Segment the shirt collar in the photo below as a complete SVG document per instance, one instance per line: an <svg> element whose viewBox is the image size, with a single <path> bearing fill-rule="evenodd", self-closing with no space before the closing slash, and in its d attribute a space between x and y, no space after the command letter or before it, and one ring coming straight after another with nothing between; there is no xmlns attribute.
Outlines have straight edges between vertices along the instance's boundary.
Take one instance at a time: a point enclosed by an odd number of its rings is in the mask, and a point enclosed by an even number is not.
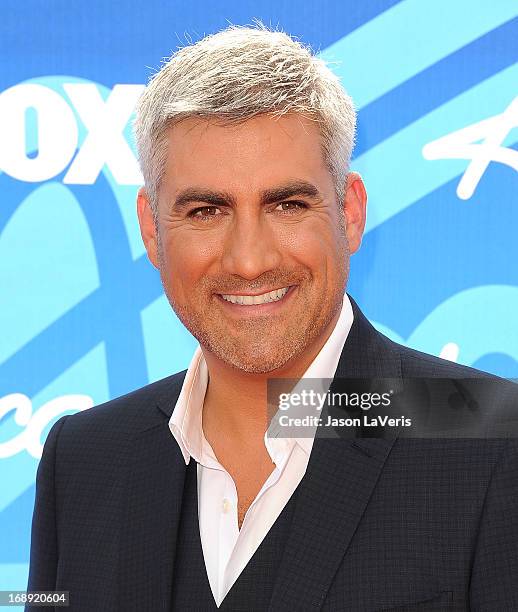
<svg viewBox="0 0 518 612"><path fill-rule="evenodd" d="M199 463L206 447L202 426L202 413L203 403L208 382L208 369L201 349L198 345L189 365L182 387L181 391L169 422L169 427L180 448L187 465L191 456ZM342 351L353 322L353 309L346 293L343 300L340 314L334 329L316 357L301 378L332 379L335 374ZM287 439L283 442L267 437L265 432L265 445L276 464L275 458L281 450L285 452L297 443L309 456L311 451L314 439L309 437Z"/></svg>
<svg viewBox="0 0 518 612"><path fill-rule="evenodd" d="M191 456L199 462L203 449L202 408L208 381L208 369L201 349L198 345L192 358L183 383L181 391L169 422L169 427L181 450L187 465Z"/></svg>

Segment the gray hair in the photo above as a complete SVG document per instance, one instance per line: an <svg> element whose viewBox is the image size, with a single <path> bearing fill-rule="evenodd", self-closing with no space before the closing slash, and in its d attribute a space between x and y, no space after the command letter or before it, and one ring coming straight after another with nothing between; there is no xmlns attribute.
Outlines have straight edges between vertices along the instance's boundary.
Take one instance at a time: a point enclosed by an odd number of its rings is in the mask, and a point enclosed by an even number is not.
<svg viewBox="0 0 518 612"><path fill-rule="evenodd" d="M345 184L355 137L356 115L353 102L324 61L312 54L311 50L282 31L271 31L258 20L253 27L232 25L174 53L151 79L138 103L133 126L140 165L155 218L157 213L158 194L167 158L167 133L170 127L189 117L218 120L226 124L240 123L259 115L281 116L289 112L301 114L319 124L324 161L332 177L338 202L343 201Z"/></svg>

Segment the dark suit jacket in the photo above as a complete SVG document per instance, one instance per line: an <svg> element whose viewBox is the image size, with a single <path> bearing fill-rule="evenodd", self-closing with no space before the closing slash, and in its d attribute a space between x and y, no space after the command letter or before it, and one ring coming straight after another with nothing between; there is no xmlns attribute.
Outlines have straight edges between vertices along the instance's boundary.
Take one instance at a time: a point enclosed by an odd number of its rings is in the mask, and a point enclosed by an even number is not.
<svg viewBox="0 0 518 612"><path fill-rule="evenodd" d="M394 611L464 610L498 612L518 610L518 450L516 440L359 438L347 440L316 440L305 477L299 486L296 508L270 604L269 611L303 610ZM28 590L70 590L71 610L84 612L111 611L169 611L175 559L175 543L186 465L167 425L185 377L184 371L85 412L63 417L51 428L37 474L37 494L33 520L30 571ZM337 368L336 377L473 377L474 371L397 345L376 331L353 303L355 319Z"/></svg>

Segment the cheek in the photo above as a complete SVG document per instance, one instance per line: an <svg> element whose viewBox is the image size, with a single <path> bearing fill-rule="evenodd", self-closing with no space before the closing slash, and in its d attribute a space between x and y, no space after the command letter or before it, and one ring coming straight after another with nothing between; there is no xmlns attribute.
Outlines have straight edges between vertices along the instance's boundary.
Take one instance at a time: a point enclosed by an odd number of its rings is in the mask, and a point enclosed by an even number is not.
<svg viewBox="0 0 518 612"><path fill-rule="evenodd" d="M305 223L298 226L293 226L278 236L278 242L284 253L289 255L305 266L316 271L320 268L324 269L338 265L343 261L344 237L338 231L334 231L328 224L310 223Z"/></svg>
<svg viewBox="0 0 518 612"><path fill-rule="evenodd" d="M163 245L164 261L164 269L169 285L175 288L186 287L193 289L199 280L205 276L217 256L217 250L213 240L209 240L203 236L194 236L189 232L176 232L172 235L168 236Z"/></svg>

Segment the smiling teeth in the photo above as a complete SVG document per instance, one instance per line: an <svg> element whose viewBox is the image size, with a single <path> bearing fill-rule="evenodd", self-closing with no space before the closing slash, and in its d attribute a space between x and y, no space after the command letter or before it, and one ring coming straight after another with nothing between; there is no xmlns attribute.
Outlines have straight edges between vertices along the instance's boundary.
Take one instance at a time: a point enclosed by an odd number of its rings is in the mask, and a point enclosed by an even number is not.
<svg viewBox="0 0 518 612"><path fill-rule="evenodd" d="M263 294L255 296L223 295L220 297L234 304L245 305L258 305L277 301L283 298L288 291L289 287L287 287L276 290Z"/></svg>

